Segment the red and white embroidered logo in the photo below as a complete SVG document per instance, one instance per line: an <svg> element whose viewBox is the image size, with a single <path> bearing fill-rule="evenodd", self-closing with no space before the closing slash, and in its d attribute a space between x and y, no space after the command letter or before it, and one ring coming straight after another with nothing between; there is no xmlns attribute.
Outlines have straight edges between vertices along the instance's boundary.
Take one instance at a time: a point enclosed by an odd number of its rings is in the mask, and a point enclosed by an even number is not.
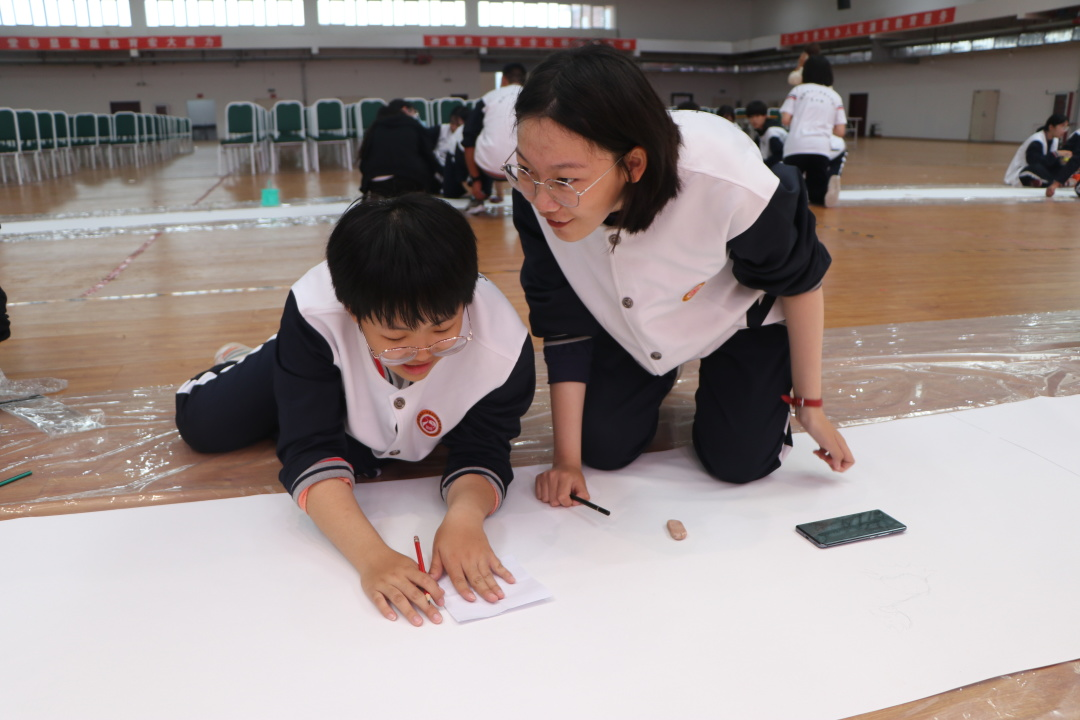
<svg viewBox="0 0 1080 720"><path fill-rule="evenodd" d="M686 302L692 299L705 284L705 281L697 285L685 294L682 299L683 302Z"/></svg>
<svg viewBox="0 0 1080 720"><path fill-rule="evenodd" d="M424 434L430 437L434 437L440 434L442 429L441 422L437 415L433 411L427 410L422 410L417 416L417 425Z"/></svg>

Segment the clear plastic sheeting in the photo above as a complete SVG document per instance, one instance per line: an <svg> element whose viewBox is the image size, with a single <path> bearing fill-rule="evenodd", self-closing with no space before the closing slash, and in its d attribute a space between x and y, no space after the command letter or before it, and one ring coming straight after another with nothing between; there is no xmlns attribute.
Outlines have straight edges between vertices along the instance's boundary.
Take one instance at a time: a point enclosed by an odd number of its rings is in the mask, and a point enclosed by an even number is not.
<svg viewBox="0 0 1080 720"><path fill-rule="evenodd" d="M1062 396L1080 393L1080 310L1029 315L832 329L826 332L823 366L826 410L839 427L1018 401L1038 396ZM0 424L0 479L30 469L34 477L15 483L0 493L0 517L98 510L111 507L214 498L282 491L276 477L279 467L270 441L242 451L215 456L195 453L179 438L174 423L174 386L102 395L59 398L68 409L101 421L105 426L70 436L50 437L24 422L6 417ZM538 391L512 452L515 466L550 463L552 452L550 406L543 361L538 357ZM651 449L669 448L689 444L697 382L696 364L686 366L662 409L660 429ZM422 463L391 463L379 480L439 475L443 456L438 452ZM45 393L47 384L64 382L49 379L32 381L0 380L0 391Z"/></svg>
<svg viewBox="0 0 1080 720"><path fill-rule="evenodd" d="M67 388L67 381L55 378L41 378L21 380L10 380L0 369L0 402L16 401L47 394L59 392Z"/></svg>
<svg viewBox="0 0 1080 720"><path fill-rule="evenodd" d="M103 422L104 414L100 409L91 410L89 414L85 414L56 400L38 395L24 399L8 401L0 405L0 409L29 423L50 437L55 437L104 428Z"/></svg>

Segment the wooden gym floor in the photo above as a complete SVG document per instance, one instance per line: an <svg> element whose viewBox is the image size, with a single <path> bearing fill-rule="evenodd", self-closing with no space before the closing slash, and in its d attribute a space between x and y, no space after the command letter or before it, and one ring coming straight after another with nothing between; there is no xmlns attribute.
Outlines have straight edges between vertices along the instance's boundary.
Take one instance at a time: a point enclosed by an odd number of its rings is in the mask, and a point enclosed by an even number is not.
<svg viewBox="0 0 1080 720"><path fill-rule="evenodd" d="M0 284L8 294L13 337L0 345L0 369L10 380L59 377L70 383L64 396L123 397L141 389L176 385L210 364L214 350L228 340L256 344L273 333L290 283L321 259L329 223L239 222L123 230L110 229L103 215L257 206L264 187L277 187L284 204L354 198L359 174L324 160L321 173L305 173L287 159L279 174L217 176L216 144L197 143L195 153L140 167L85 169L58 179L0 188ZM828 327L864 326L1072 310L1080 308L1080 201L844 204L816 211L819 233L835 260L825 282ZM844 176L844 188L929 185L998 186L1015 146L863 138L852 147ZM922 701L861 716L865 720L996 718L1006 704L1016 718L1048 717L1067 708L1080 713L1079 662L1065 664L993 680ZM471 218L480 243L481 271L496 282L526 317L517 275L522 255L509 217ZM17 220L86 217L86 224L105 224L102 230L10 235L7 225ZM252 492L274 491L276 470L269 446L241 455L236 466L266 476ZM19 449L0 443L0 468L11 466ZM4 489L28 494L47 491L27 479ZM233 467L227 463L194 467L180 482L209 468ZM200 499L216 495L194 492L171 499ZM71 512L84 509L70 504L48 512ZM0 419L0 434L15 420Z"/></svg>

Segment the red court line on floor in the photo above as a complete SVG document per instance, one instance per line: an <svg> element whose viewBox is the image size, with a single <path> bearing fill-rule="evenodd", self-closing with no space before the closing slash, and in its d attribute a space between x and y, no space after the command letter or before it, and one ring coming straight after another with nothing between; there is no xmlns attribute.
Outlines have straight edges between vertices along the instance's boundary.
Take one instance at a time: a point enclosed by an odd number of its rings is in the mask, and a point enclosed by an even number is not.
<svg viewBox="0 0 1080 720"><path fill-rule="evenodd" d="M152 236L141 246L108 274L92 287L82 293L79 297L86 298L96 293L118 277L135 259L146 250L162 235L163 231L158 231ZM214 191L218 187L223 183L226 178L222 177L199 198L192 205L197 205Z"/></svg>
<svg viewBox="0 0 1080 720"><path fill-rule="evenodd" d="M163 231L158 231L145 242L107 275L92 287L82 293L79 297L85 298L96 293L118 277L134 260L137 257L150 247L163 233Z"/></svg>
<svg viewBox="0 0 1080 720"><path fill-rule="evenodd" d="M202 201L208 196L223 183L226 178L227 177L223 176L209 189L198 199L192 205L198 205Z"/></svg>

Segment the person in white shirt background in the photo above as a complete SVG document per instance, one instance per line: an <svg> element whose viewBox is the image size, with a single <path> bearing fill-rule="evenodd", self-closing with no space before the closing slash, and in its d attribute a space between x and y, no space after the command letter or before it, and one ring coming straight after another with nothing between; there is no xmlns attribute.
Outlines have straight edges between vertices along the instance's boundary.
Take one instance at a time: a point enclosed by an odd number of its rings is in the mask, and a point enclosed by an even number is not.
<svg viewBox="0 0 1080 720"><path fill-rule="evenodd" d="M1006 171L1004 181L1007 185L1030 187L1043 187L1054 183L1063 166L1062 160L1059 154L1059 143L1063 140L1068 129L1068 119L1062 114L1052 114L1043 125L1024 141L1017 150Z"/></svg>
<svg viewBox="0 0 1080 720"><path fill-rule="evenodd" d="M846 154L842 146L838 147L834 138L843 139L847 128L847 118L842 99L832 87L833 75L831 64L823 55L813 55L808 58L803 67L803 83L791 89L781 108L781 122L790 129L785 146L784 163L799 168L805 176L810 203L829 207L834 206L840 194L840 174Z"/></svg>

